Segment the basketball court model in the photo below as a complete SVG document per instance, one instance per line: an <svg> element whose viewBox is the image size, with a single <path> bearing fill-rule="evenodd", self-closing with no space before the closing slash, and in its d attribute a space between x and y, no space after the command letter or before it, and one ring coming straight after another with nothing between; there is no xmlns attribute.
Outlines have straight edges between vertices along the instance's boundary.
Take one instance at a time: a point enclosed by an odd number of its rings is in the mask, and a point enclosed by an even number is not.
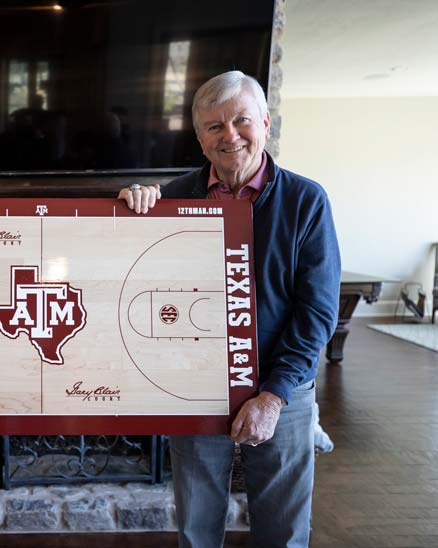
<svg viewBox="0 0 438 548"><path fill-rule="evenodd" d="M54 434L131 434L228 433L233 418L243 402L257 392L257 350L251 207L247 201L162 200L146 215L136 215L120 200L98 199L0 199L0 433L13 435Z"/></svg>

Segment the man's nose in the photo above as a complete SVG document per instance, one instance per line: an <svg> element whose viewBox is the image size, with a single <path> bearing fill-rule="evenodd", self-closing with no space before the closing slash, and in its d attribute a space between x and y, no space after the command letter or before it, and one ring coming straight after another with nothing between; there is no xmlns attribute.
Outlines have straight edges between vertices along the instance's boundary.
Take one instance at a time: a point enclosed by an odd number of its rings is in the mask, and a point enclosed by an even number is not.
<svg viewBox="0 0 438 548"><path fill-rule="evenodd" d="M239 138L239 133L234 125L235 124L230 123L224 125L224 130L223 135L222 137L225 142L233 142Z"/></svg>

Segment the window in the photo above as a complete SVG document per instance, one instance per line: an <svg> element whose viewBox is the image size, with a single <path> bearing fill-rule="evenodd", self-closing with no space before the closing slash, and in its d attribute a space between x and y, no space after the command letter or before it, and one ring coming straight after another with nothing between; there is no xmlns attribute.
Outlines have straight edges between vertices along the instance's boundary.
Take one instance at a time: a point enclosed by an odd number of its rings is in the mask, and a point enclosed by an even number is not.
<svg viewBox="0 0 438 548"><path fill-rule="evenodd" d="M169 43L167 70L165 75L164 96L164 116L168 121L168 129L173 130L177 130L182 129L183 123L183 111L187 68L190 50L190 41L179 41Z"/></svg>
<svg viewBox="0 0 438 548"><path fill-rule="evenodd" d="M8 114L10 114L14 111L21 108L25 108L28 106L29 88L29 76L28 63L12 60L9 65L9 75L8 82L9 86L8 101Z"/></svg>
<svg viewBox="0 0 438 548"><path fill-rule="evenodd" d="M45 61L29 61L11 60L9 64L8 91L8 115L18 109L31 107L34 108L48 109L48 100L47 85L49 78L49 63Z"/></svg>

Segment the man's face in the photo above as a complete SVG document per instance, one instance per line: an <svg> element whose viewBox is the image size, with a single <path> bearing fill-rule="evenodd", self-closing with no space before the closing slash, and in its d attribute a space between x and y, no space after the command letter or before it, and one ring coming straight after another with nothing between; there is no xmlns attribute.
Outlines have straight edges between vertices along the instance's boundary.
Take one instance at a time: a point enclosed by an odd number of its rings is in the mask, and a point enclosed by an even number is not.
<svg viewBox="0 0 438 548"><path fill-rule="evenodd" d="M221 105L207 110L199 110L197 120L197 135L204 154L215 167L218 175L224 181L231 178L241 184L246 183L260 167L262 154L269 133L270 123L269 112L263 118L253 96L247 92L243 93Z"/></svg>

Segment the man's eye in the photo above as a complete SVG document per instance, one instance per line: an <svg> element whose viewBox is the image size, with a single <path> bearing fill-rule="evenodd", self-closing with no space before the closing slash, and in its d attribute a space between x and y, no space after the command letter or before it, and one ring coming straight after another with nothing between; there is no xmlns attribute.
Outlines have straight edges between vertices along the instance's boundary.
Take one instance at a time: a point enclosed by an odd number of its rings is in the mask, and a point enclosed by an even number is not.
<svg viewBox="0 0 438 548"><path fill-rule="evenodd" d="M240 117L239 120L240 123L246 123L250 121L249 118L245 117Z"/></svg>
<svg viewBox="0 0 438 548"><path fill-rule="evenodd" d="M208 128L209 131L216 131L221 127L217 124L215 125L213 125Z"/></svg>

